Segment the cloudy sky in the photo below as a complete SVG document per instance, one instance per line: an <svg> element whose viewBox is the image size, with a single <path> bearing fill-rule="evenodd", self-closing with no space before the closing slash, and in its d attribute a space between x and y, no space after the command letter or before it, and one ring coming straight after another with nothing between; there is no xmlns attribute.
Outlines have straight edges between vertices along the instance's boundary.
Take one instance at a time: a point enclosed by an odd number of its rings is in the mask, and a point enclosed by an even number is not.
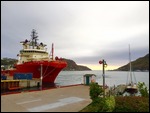
<svg viewBox="0 0 150 113"><path fill-rule="evenodd" d="M101 70L102 68L98 62L102 59L106 60L108 65L106 69L115 69L130 62L128 56L129 48L129 43L131 50L131 59L134 60L140 57L142 57L149 53L149 1L111 1L50 1L10 1L1 1L1 57L16 58L19 51L22 47L19 41L23 41L26 39L31 39L31 32L34 28L38 33L39 38L39 42L47 43L48 53L51 49L51 44L54 43L55 52L54 55L56 56L74 60L77 64L81 65L85 65L94 70Z"/></svg>

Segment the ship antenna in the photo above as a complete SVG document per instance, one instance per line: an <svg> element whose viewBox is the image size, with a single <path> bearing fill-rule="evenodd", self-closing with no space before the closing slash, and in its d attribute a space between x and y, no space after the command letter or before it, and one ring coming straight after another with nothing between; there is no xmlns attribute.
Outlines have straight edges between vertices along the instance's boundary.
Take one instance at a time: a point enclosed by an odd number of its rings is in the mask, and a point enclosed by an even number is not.
<svg viewBox="0 0 150 113"><path fill-rule="evenodd" d="M34 50L34 46L38 45L37 44L37 39L38 41L37 37L38 37L35 29L33 29L31 33L33 34L31 34L32 40L32 47Z"/></svg>

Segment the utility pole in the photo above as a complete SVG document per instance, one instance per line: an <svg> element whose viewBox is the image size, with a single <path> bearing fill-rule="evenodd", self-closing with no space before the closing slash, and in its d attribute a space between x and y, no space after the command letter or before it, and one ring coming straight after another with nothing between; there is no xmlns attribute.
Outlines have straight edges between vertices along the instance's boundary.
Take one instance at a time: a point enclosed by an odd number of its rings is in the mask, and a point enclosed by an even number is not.
<svg viewBox="0 0 150 113"><path fill-rule="evenodd" d="M99 61L99 64L102 64L103 74L102 73L103 79L103 96L105 99L105 68L107 65L105 60L104 59L101 61Z"/></svg>
<svg viewBox="0 0 150 113"><path fill-rule="evenodd" d="M105 99L105 71L104 62L104 58L103 60L103 89L104 91L103 96Z"/></svg>

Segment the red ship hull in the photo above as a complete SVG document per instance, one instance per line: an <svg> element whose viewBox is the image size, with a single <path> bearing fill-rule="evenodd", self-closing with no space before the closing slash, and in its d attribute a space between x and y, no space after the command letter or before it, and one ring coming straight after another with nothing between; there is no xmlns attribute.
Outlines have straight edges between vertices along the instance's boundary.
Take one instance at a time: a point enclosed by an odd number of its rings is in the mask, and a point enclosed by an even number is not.
<svg viewBox="0 0 150 113"><path fill-rule="evenodd" d="M33 78L41 78L41 74L42 76L42 82L47 82L54 83L55 80L61 70L67 66L67 63L65 61L61 60L58 60L54 61L38 61L26 62L22 64L18 64L16 65L16 69L10 70L8 71L7 69L5 72L9 73L10 76L12 76L16 73L31 73L33 74Z"/></svg>

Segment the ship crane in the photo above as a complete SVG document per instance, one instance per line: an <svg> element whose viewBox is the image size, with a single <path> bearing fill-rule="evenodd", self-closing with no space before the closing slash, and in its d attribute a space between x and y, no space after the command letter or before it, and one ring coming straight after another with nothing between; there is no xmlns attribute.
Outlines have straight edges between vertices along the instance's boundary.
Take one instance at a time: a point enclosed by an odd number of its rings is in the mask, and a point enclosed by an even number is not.
<svg viewBox="0 0 150 113"><path fill-rule="evenodd" d="M54 44L52 42L52 49L51 47L50 57L53 57L50 59L54 60Z"/></svg>

